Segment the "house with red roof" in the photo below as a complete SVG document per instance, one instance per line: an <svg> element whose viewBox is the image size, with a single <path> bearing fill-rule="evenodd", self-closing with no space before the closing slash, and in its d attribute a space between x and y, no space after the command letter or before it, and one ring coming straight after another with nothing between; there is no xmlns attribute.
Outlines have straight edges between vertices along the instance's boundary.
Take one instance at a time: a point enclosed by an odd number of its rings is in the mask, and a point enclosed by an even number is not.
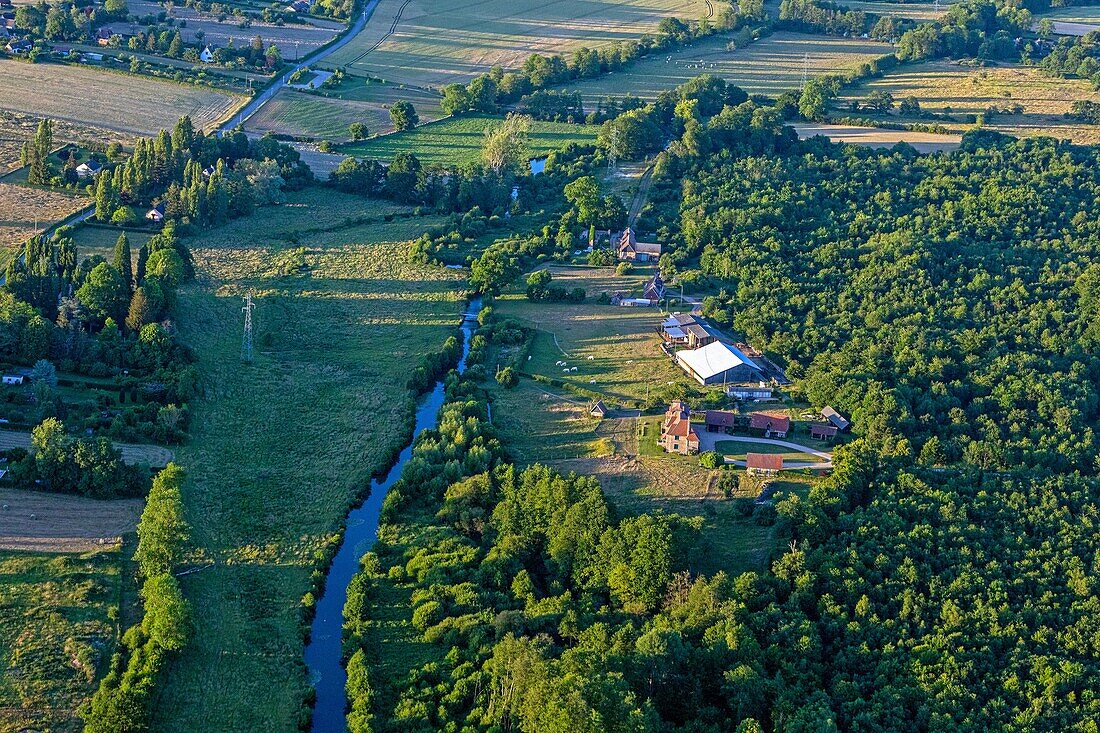
<svg viewBox="0 0 1100 733"><path fill-rule="evenodd" d="M765 412L758 412L752 414L750 422L750 428L757 431L760 431L763 437L778 438L786 438L791 426L791 422L789 416L776 415Z"/></svg>
<svg viewBox="0 0 1100 733"><path fill-rule="evenodd" d="M672 403L665 414L658 443L667 452L688 455L698 453L700 448L699 437L691 425L690 418L690 410L684 402L677 400Z"/></svg>
<svg viewBox="0 0 1100 733"><path fill-rule="evenodd" d="M746 453L746 468L749 473L765 475L774 475L783 469L783 456L778 454Z"/></svg>

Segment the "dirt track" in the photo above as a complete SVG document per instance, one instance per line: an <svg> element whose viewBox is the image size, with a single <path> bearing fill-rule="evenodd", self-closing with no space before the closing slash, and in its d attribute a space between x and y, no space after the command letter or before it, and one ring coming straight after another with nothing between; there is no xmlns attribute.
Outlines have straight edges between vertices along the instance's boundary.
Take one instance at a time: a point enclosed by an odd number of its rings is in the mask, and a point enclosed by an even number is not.
<svg viewBox="0 0 1100 733"><path fill-rule="evenodd" d="M120 543L122 534L134 531L142 508L142 499L132 499L101 501L82 497L14 489L0 489L0 549L48 552L84 552Z"/></svg>

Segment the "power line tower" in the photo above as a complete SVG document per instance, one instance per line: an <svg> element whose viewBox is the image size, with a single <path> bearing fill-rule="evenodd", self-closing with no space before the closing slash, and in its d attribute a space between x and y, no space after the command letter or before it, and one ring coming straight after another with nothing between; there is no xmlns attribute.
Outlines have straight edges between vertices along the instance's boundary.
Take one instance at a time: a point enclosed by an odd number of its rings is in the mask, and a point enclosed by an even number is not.
<svg viewBox="0 0 1100 733"><path fill-rule="evenodd" d="M244 326L242 346L242 360L246 362L251 363L253 359L253 340L252 313L255 306L253 302L251 292L245 296L242 310L244 314Z"/></svg>
<svg viewBox="0 0 1100 733"><path fill-rule="evenodd" d="M618 148L619 132L617 127L612 126L610 131L611 141L608 151L608 171L609 175L616 161Z"/></svg>

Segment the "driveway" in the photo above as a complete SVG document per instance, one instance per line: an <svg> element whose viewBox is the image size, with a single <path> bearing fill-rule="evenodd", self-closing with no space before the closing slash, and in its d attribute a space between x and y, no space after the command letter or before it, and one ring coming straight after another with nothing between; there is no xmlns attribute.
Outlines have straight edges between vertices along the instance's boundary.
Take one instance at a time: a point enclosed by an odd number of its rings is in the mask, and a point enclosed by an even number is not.
<svg viewBox="0 0 1100 733"><path fill-rule="evenodd" d="M805 453L820 460L817 461L795 462L784 461L784 470L811 469L832 469L832 453L807 447L790 441L768 438L764 438L708 432L704 429L698 431L701 452L716 450L716 445L718 441L733 440L740 442L769 445L781 447L791 452ZM725 457L725 463L741 467L745 466L745 461Z"/></svg>

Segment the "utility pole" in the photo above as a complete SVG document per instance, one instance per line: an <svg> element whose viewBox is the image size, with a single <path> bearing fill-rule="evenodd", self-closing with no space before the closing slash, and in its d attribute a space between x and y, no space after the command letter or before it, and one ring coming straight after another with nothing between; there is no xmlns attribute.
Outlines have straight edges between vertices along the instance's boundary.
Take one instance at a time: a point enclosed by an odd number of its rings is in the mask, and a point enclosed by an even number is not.
<svg viewBox="0 0 1100 733"><path fill-rule="evenodd" d="M804 60L802 76L800 88L800 93L805 87L807 82L809 62L808 61L808 52L804 56Z"/></svg>
<svg viewBox="0 0 1100 733"><path fill-rule="evenodd" d="M253 359L253 340L252 313L255 306L253 302L251 292L245 296L242 310L244 314L244 328L242 346L242 360L246 362L251 363Z"/></svg>

